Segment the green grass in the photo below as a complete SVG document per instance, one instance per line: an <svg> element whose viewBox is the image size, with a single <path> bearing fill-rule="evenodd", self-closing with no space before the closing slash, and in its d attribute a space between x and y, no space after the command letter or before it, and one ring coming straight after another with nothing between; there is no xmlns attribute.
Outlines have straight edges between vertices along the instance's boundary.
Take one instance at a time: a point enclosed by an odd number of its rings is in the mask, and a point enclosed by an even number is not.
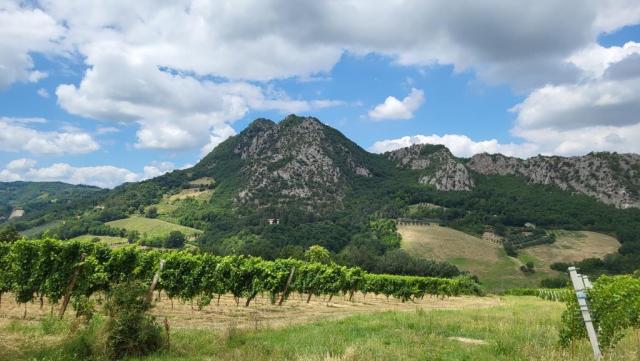
<svg viewBox="0 0 640 361"><path fill-rule="evenodd" d="M138 216L134 216L129 218L113 221L105 224L118 228L121 228L138 231L142 235L146 234L149 238L166 237L171 231L179 231L188 236L196 235L202 233L202 231L193 228L187 227L157 219L151 219Z"/></svg>
<svg viewBox="0 0 640 361"><path fill-rule="evenodd" d="M276 329L258 326L253 330L239 330L232 327L222 330L179 328L171 332L171 348L137 360L153 361L246 360L262 361L271 360L367 361L386 360L440 360L444 361L471 360L478 361L509 360L580 361L592 359L590 346L584 339L566 348L558 347L558 325L564 304L540 300L533 297L504 297L500 306L483 309L445 310L420 310L401 312L382 312L352 316L339 320L323 321ZM605 352L605 361L639 360L640 330L628 332L626 337L614 348ZM63 338L62 345L48 346L49 350L40 348L34 343L11 356L13 360L45 360L39 356L56 353L61 357L55 359L73 360L58 352L67 348ZM44 334L42 327L20 328L12 324L1 332L31 333L35 336Z"/></svg>
<svg viewBox="0 0 640 361"><path fill-rule="evenodd" d="M615 252L620 245L613 237L599 233L582 231L554 231L558 237L556 243L536 246L519 250L517 258L509 257L499 244L447 227L433 225L429 226L402 226L398 228L403 238L402 247L412 253L426 258L450 262L463 270L478 276L483 285L490 291L497 292L516 287L538 287L542 279L549 277L558 277L560 273L549 268L552 263L561 261L572 262L592 257L602 257L607 254ZM535 273L526 275L520 270L520 266L530 261L534 263Z"/></svg>
<svg viewBox="0 0 640 361"><path fill-rule="evenodd" d="M41 233L47 230L55 227L61 223L62 221L57 220L55 221L49 222L42 225L25 230L21 232L20 233L26 237L28 238L32 238L37 236Z"/></svg>
<svg viewBox="0 0 640 361"><path fill-rule="evenodd" d="M117 246L125 244L129 243L128 242L127 238L108 236L83 235L70 239L72 240L87 241L91 241L96 238L99 238L101 242L102 242L110 246Z"/></svg>

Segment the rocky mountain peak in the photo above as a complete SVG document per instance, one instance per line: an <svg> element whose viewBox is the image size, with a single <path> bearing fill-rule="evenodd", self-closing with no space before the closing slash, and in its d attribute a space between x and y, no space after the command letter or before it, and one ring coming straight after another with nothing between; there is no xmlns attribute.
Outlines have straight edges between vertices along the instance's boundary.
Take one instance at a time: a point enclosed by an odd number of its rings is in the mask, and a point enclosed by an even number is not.
<svg viewBox="0 0 640 361"><path fill-rule="evenodd" d="M554 185L562 189L588 195L596 198L603 202L621 208L640 207L640 156L633 154L622 154L604 152L600 153L590 153L584 156L571 157L549 156L538 156L526 159L505 156L500 154L479 154L472 157L467 164L469 168L481 174L488 175L513 175L523 177L528 183Z"/></svg>
<svg viewBox="0 0 640 361"><path fill-rule="evenodd" d="M348 177L372 176L365 162L367 153L334 129L329 127L313 117L302 117L290 115L278 123L261 119L253 122L249 128L238 136L233 152L244 161L241 171L246 183L236 199L242 203L255 203L260 207L264 199L268 198L283 203L293 200L301 201L309 208L325 203L340 204L347 190Z"/></svg>
<svg viewBox="0 0 640 361"><path fill-rule="evenodd" d="M422 171L418 180L419 183L432 185L437 189L443 191L470 191L474 186L474 180L465 165L459 160L453 156L449 149L442 145L422 144L417 144L408 147L385 153L384 156L397 163L398 167L408 168L414 170L418 170Z"/></svg>

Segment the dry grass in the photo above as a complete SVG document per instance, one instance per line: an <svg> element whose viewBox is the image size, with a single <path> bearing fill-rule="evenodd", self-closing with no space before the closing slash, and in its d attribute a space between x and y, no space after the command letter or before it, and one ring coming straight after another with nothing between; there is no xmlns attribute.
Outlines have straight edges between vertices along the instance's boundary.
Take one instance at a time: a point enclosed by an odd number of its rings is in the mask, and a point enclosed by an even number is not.
<svg viewBox="0 0 640 361"><path fill-rule="evenodd" d="M189 198L196 198L206 200L210 198L213 192L212 190L202 190L202 191L197 188L189 188L187 189L182 189L179 193L171 195L167 197L167 201L172 202L181 200Z"/></svg>
<svg viewBox="0 0 640 361"><path fill-rule="evenodd" d="M399 226L398 231L402 235L403 243L403 247L419 254L428 255L438 260L447 260L457 258L477 259L480 258L489 262L494 262L498 260L496 251L501 247L490 241L475 237L451 228L435 225L430 225L426 226Z"/></svg>
<svg viewBox="0 0 640 361"><path fill-rule="evenodd" d="M619 242L613 237L601 233L585 231L574 232L562 231L556 231L556 242L549 245L541 245L528 248L524 251L539 260L543 266L547 266L555 262L574 262L589 258L599 258L610 253L615 253L620 246Z"/></svg>
<svg viewBox="0 0 640 361"><path fill-rule="evenodd" d="M166 295L162 294L159 302L156 295L155 306L151 312L162 319L167 318L172 328L207 329L216 329L223 331L235 328L242 329L277 328L297 324L326 320L340 319L350 315L361 314L379 311L406 311L442 309L484 308L500 305L500 300L496 297L454 297L442 299L426 297L421 300L403 303L395 299L382 296L356 294L351 302L340 296L333 297L331 303L322 297L313 297L310 303L306 303L306 294L302 297L293 293L282 306L272 305L268 297L259 297L248 307L244 307L244 300L240 300L238 306L231 295L223 295L218 306L215 298L210 304L199 311L195 303L184 302L174 299L172 303ZM4 295L0 316L0 329L13 321L22 321L25 305L18 305L11 295ZM58 305L50 305L46 300L42 309L38 302L27 304L27 322L36 322L51 314L52 310L54 315L58 313ZM74 313L70 306L66 316L72 318Z"/></svg>
<svg viewBox="0 0 640 361"><path fill-rule="evenodd" d="M584 231L573 232L565 231L555 231L557 238L556 242L552 244L535 246L520 250L518 258L508 257L498 242L488 235L482 239L450 228L434 225L427 226L399 226L398 230L403 238L402 247L412 253L426 258L452 262L462 270L477 275L480 279L490 290L497 291L513 287L525 287L538 286L541 279L548 277L558 276L559 272L553 271L548 267L555 262L573 262L592 257L602 257L607 254L616 252L619 246L618 241L613 237L600 233ZM533 261L537 272L531 275L526 275L521 272L520 266L529 261Z"/></svg>

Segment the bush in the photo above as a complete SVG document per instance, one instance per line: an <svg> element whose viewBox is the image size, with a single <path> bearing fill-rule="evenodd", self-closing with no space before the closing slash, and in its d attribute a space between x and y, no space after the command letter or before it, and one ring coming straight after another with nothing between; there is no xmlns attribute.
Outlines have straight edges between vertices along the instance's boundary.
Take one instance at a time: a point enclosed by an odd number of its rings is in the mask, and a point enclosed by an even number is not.
<svg viewBox="0 0 640 361"><path fill-rule="evenodd" d="M508 243L504 243L503 246L504 249L507 255L511 257L517 257L518 254L516 249L512 244Z"/></svg>
<svg viewBox="0 0 640 361"><path fill-rule="evenodd" d="M106 354L110 359L115 360L130 356L143 356L161 348L163 343L161 329L154 317L147 313L151 306L146 300L146 287L137 282L130 282L114 286L110 293L105 307L109 317L105 325L106 337Z"/></svg>
<svg viewBox="0 0 640 361"><path fill-rule="evenodd" d="M158 214L158 211L156 207L155 206L151 206L153 207L150 207L146 210L145 215L146 218L157 218Z"/></svg>
<svg viewBox="0 0 640 361"><path fill-rule="evenodd" d="M164 243L165 248L182 248L184 245L186 239L184 235L184 234L179 231L172 231L167 238Z"/></svg>
<svg viewBox="0 0 640 361"><path fill-rule="evenodd" d="M553 278L545 278L541 280L540 285L541 287L546 288L563 288L567 287L569 282L567 278L561 277L555 277Z"/></svg>
<svg viewBox="0 0 640 361"><path fill-rule="evenodd" d="M535 272L534 266L533 262L527 262L526 264L521 266L520 269L523 273L528 274L536 273Z"/></svg>

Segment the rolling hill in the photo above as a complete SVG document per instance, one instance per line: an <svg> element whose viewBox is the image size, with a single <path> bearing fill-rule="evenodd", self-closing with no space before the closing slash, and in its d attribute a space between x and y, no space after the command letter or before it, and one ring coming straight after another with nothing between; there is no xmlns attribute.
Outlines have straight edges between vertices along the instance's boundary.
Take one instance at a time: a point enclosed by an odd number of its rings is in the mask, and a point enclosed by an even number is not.
<svg viewBox="0 0 640 361"><path fill-rule="evenodd" d="M57 229L64 239L86 234L107 234L118 237L119 228L160 236L176 229L196 236L200 249L223 254L233 252L272 258L301 257L309 246L317 244L327 248L338 262L373 269L387 262L414 265L413 253L397 254L398 243L394 235L375 227L375 221L407 217L436 220L441 224L462 231L448 237L459 253L442 256L463 269L474 269L490 281L519 267L525 256L519 261L506 257L498 245L472 238L467 234L480 234L491 228L518 229L530 222L545 230L564 229L596 231L614 235L622 244L619 253L593 264L597 273L630 272L640 267L640 209L635 207L637 198L637 156L611 153L595 153L582 157L541 157L528 161L500 156L479 155L469 159L457 158L443 145L417 145L382 154L369 153L336 130L315 118L290 115L278 123L259 118L238 134L225 140L191 168L178 170L141 182L124 184L111 190L69 185L67 192L37 191L38 185L4 184L6 199L24 204L25 219L15 223L23 230L64 219L66 229ZM139 216L152 206L157 207L159 219L150 220ZM437 272L423 264L405 272ZM543 272L524 278L518 274L513 281L536 280ZM39 213L27 209L28 199L40 205ZM465 254L469 248L486 256L483 260ZM605 255L598 250L595 254L584 252L584 257ZM530 258L547 257L533 250ZM438 245L431 252L445 253ZM43 183L40 187L66 187ZM494 275L490 274L488 265L495 265ZM616 252L613 246L604 248L608 252ZM562 248L549 252L563 254ZM421 204L434 205L430 207L414 207ZM603 244L611 245L610 240L602 239ZM115 229L103 229L104 223ZM4 213L14 209L9 204ZM551 174L548 179L539 174Z"/></svg>
<svg viewBox="0 0 640 361"><path fill-rule="evenodd" d="M543 278L561 275L548 267L554 262L576 262L587 258L600 257L616 252L620 244L615 238L600 233L583 231L557 231L557 240L552 244L539 245L520 250L518 258L508 257L502 246L493 241L476 237L451 228L437 225L428 225L424 226L399 226L398 230L402 237L402 247L411 253L425 258L451 262L462 270L475 274L490 290L503 290L508 288L529 286L536 287ZM520 270L520 266L529 261L533 261L536 270L534 274L526 275Z"/></svg>

